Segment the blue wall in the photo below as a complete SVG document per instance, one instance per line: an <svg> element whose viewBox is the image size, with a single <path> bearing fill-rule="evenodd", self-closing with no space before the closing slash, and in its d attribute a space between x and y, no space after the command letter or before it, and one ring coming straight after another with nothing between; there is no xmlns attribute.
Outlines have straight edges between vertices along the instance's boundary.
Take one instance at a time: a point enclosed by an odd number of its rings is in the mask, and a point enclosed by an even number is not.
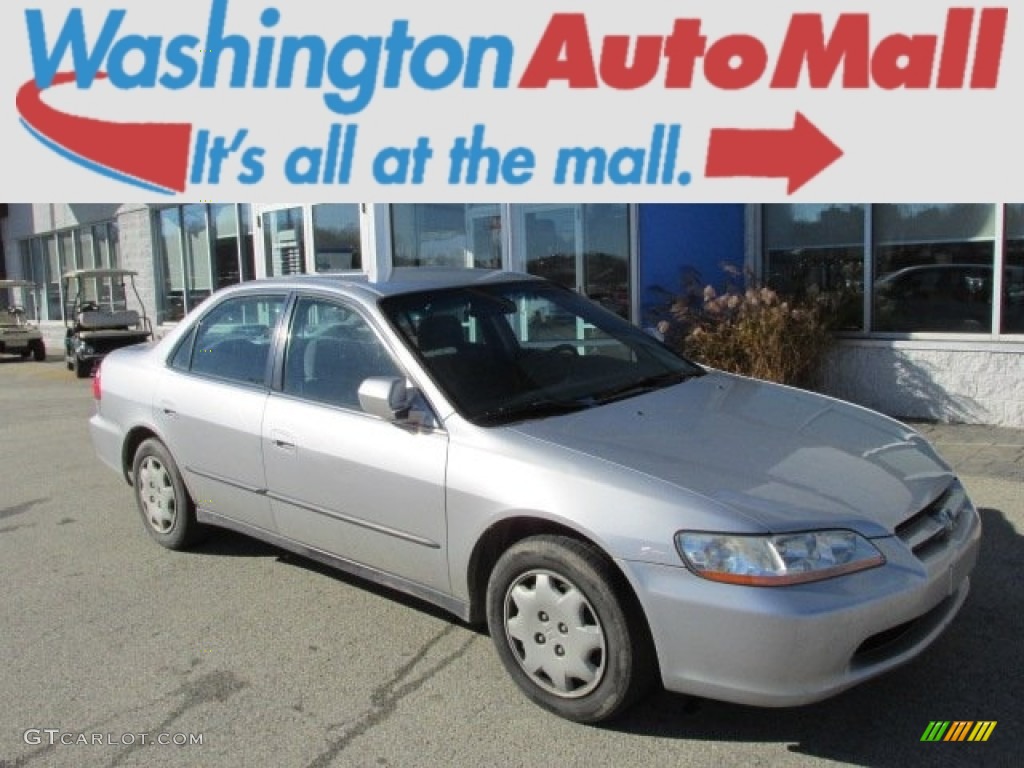
<svg viewBox="0 0 1024 768"><path fill-rule="evenodd" d="M679 292L683 284L683 276L689 269L699 272L703 283L720 287L726 278L721 266L728 263L742 270L744 263L745 206L741 204L639 204L638 209L638 247L641 317L641 325L648 326L654 310L665 302L664 291Z"/></svg>

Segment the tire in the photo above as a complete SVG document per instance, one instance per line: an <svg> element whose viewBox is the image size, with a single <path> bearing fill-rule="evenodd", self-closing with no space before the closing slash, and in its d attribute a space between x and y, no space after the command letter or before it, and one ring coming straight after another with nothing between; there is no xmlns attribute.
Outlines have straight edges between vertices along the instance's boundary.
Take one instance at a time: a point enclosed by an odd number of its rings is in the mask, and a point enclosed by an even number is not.
<svg viewBox="0 0 1024 768"><path fill-rule="evenodd" d="M72 366L76 377L80 379L88 378L91 372L92 367L90 363L82 360L76 356L74 359Z"/></svg>
<svg viewBox="0 0 1024 768"><path fill-rule="evenodd" d="M595 547L569 537L544 535L524 539L507 550L497 561L488 583L486 612L489 630L503 665L522 691L538 705L564 718L581 723L595 723L612 719L638 700L650 687L656 670L655 655L645 619L623 579L611 562Z"/></svg>
<svg viewBox="0 0 1024 768"><path fill-rule="evenodd" d="M32 353L32 348L26 348L19 351L19 355L22 360L27 360Z"/></svg>
<svg viewBox="0 0 1024 768"><path fill-rule="evenodd" d="M204 531L196 519L194 502L188 493L176 464L165 446L158 439L150 438L141 443L134 456L132 474L137 506L147 531L153 539L163 547L173 550L186 549L199 540Z"/></svg>
<svg viewBox="0 0 1024 768"><path fill-rule="evenodd" d="M38 340L33 343L32 353L33 351L34 360L38 362L44 362L46 359L46 351L45 344L42 340Z"/></svg>

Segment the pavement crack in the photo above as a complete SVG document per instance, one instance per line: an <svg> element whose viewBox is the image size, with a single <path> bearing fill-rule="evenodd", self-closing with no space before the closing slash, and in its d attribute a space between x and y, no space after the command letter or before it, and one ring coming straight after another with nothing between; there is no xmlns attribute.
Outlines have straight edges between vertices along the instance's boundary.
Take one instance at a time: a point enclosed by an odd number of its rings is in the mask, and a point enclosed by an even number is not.
<svg viewBox="0 0 1024 768"><path fill-rule="evenodd" d="M15 505L6 508L0 509L0 520L6 519L26 512L36 505L49 501L49 499L37 499Z"/></svg>
<svg viewBox="0 0 1024 768"><path fill-rule="evenodd" d="M451 623L446 628L425 643L407 662L400 666L390 678L375 689L370 695L371 709L360 716L344 734L331 742L327 749L307 764L306 768L326 768L356 739L390 718L404 699L416 691L465 654L477 638L472 634L454 650L444 656L418 676L411 676L414 670L430 651L459 628Z"/></svg>
<svg viewBox="0 0 1024 768"><path fill-rule="evenodd" d="M10 526L0 527L0 534L11 533L21 529L34 528L36 524L32 524L22 525L16 525Z"/></svg>
<svg viewBox="0 0 1024 768"><path fill-rule="evenodd" d="M180 704L172 710L156 728L152 729L152 733L163 733L176 721L189 710L210 703L224 703L236 693L247 687L247 683L229 670L218 670L206 674L186 683L171 693L169 697L182 697ZM121 752L108 764L108 768L114 768L119 765L134 752L143 747L143 744L134 744Z"/></svg>

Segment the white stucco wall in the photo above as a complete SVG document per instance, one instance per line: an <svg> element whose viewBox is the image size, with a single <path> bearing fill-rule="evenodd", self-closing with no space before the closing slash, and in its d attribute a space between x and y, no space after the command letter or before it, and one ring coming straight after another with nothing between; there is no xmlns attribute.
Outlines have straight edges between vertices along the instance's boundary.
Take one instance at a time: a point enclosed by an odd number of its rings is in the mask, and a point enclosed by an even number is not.
<svg viewBox="0 0 1024 768"><path fill-rule="evenodd" d="M116 218L118 226L121 267L137 271L136 286L151 322L155 325L156 321L158 266L155 258L153 228L153 221L149 207L143 204L122 204ZM137 309L135 297L129 291L128 304Z"/></svg>
<svg viewBox="0 0 1024 768"><path fill-rule="evenodd" d="M822 389L828 394L876 409L898 418L925 419L951 423L972 423L1024 428L1024 342L968 342L844 340L832 354L825 369Z"/></svg>

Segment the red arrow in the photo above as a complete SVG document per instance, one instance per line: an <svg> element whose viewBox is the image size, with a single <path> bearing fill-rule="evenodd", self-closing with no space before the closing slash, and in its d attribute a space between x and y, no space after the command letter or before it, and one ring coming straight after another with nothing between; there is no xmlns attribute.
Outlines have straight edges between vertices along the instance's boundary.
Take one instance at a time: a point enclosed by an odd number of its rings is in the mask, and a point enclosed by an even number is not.
<svg viewBox="0 0 1024 768"><path fill-rule="evenodd" d="M843 151L837 146L802 114L796 112L793 129L768 130L712 129L710 138L705 175L709 178L743 177L764 178L788 178L787 194L791 195L844 155Z"/></svg>
<svg viewBox="0 0 1024 768"><path fill-rule="evenodd" d="M43 92L32 79L19 88L16 98L16 108L27 125L61 154L94 170L113 171L125 181L154 185L162 191L184 192L190 151L192 126L186 123L122 123L99 120L66 113L49 106L42 98ZM53 78L53 87L75 82L74 72L63 72ZM105 79L107 75L99 72L96 79Z"/></svg>

